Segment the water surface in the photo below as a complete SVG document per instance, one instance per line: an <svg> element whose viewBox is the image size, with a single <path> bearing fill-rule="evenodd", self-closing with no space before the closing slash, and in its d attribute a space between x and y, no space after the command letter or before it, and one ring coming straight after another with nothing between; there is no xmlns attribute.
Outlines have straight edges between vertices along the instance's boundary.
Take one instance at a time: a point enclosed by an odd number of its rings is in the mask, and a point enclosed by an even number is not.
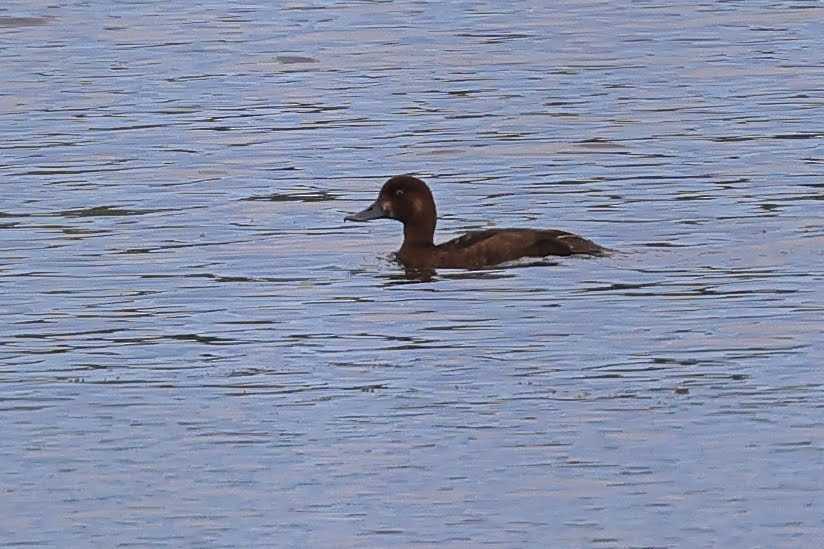
<svg viewBox="0 0 824 549"><path fill-rule="evenodd" d="M822 8L816 2L463 2L166 2L44 4L19 0L0 8L0 415L0 544L7 546L384 546L392 544L594 547L817 547L824 535L824 462L822 152ZM618 251L603 259L560 258L534 266L440 272L428 281L409 279L390 256L400 243L400 226L390 221L345 226L342 217L367 205L388 176L409 171L427 179L438 198L441 240L466 230L512 225L570 229Z"/></svg>

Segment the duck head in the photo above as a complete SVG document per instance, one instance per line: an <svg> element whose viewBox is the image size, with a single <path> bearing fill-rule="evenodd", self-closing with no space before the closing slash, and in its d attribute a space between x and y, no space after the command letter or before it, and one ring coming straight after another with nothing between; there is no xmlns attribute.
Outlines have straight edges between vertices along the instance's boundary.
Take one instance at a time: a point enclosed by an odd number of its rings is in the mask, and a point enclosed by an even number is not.
<svg viewBox="0 0 824 549"><path fill-rule="evenodd" d="M367 222L376 219L386 218L398 220L404 224L405 242L416 242L431 244L434 234L437 214L433 196L426 183L416 177L408 175L399 175L391 178L383 185L375 202L367 208L358 213L346 216L345 221Z"/></svg>

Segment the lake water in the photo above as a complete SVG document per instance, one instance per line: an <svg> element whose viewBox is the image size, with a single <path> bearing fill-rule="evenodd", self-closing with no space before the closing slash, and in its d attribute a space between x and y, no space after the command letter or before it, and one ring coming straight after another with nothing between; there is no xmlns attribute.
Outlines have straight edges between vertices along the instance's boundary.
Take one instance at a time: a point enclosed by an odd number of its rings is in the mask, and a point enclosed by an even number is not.
<svg viewBox="0 0 824 549"><path fill-rule="evenodd" d="M579 547L819 547L824 535L824 42L824 5L814 1L641 2L207 1L54 2L10 0L0 13L0 546L317 547L405 545ZM430 182L439 204L439 241L474 228L521 226L571 229L617 251L605 258L560 258L537 265L471 271L443 270L430 280L409 279L392 257L402 238L398 223L343 224L343 216L369 205L387 177L409 171Z"/></svg>

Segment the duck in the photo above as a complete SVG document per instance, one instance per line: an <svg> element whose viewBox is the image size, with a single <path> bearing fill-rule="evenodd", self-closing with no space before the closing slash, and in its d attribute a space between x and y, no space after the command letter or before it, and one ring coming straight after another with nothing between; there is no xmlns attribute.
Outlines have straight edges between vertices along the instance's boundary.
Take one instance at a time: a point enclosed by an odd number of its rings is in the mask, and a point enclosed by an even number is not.
<svg viewBox="0 0 824 549"><path fill-rule="evenodd" d="M549 256L602 255L607 249L583 237L565 231L553 229L507 228L472 231L438 245L433 242L437 219L437 212L434 197L429 187L423 180L411 175L398 175L387 180L380 190L377 199L369 206L360 212L345 216L343 221L364 222L386 218L400 221L403 225L403 243L395 255L398 261L408 269L480 269L527 257L540 258Z"/></svg>

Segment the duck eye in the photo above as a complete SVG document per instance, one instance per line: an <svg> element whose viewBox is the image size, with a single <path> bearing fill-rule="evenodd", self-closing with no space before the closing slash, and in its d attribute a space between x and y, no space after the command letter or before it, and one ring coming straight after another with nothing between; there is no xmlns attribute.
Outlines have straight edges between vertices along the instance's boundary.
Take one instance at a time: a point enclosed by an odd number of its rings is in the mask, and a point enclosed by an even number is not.
<svg viewBox="0 0 824 549"><path fill-rule="evenodd" d="M403 189L397 189L395 192L395 196L398 197L399 197L403 196L404 192Z"/></svg>

